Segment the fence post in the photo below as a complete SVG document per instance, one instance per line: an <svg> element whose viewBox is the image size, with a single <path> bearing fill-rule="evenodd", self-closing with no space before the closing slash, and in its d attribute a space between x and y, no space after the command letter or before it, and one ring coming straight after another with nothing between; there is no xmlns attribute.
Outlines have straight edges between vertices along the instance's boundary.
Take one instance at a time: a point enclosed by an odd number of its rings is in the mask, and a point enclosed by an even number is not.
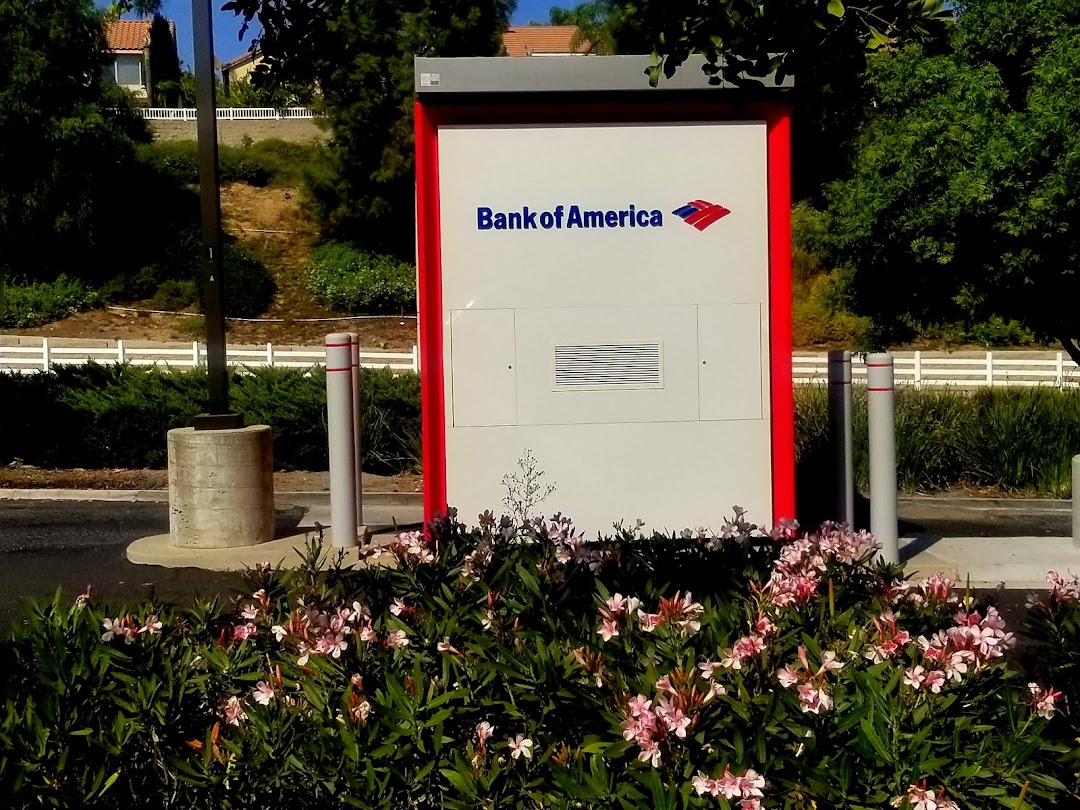
<svg viewBox="0 0 1080 810"><path fill-rule="evenodd" d="M350 348L352 395L354 473L356 494L356 511L357 533L361 543L365 542L367 533L363 517L363 492L361 452L362 448L362 412L360 350L360 343L359 334L350 331L349 336L351 344Z"/></svg>
<svg viewBox="0 0 1080 810"><path fill-rule="evenodd" d="M51 362L49 346L49 339L46 337L42 339L42 363L43 371L47 372L51 371Z"/></svg>
<svg viewBox="0 0 1080 810"><path fill-rule="evenodd" d="M353 345L349 333L328 334L325 341L327 400L327 419L329 450L331 509L331 539L334 545L341 547L357 546L357 515L355 469L352 363Z"/></svg>
<svg viewBox="0 0 1080 810"><path fill-rule="evenodd" d="M117 360L118 364L122 365L126 363L126 356L124 343L123 339L117 339Z"/></svg>
<svg viewBox="0 0 1080 810"><path fill-rule="evenodd" d="M266 362L268 366L273 367L274 365L274 356L273 345L269 341L266 345Z"/></svg>
<svg viewBox="0 0 1080 810"><path fill-rule="evenodd" d="M993 357L992 352L988 351L986 354L986 383L988 387L992 387L994 383L993 364Z"/></svg>
<svg viewBox="0 0 1080 810"><path fill-rule="evenodd" d="M1056 355L1056 384L1059 388L1064 386L1064 372L1063 353L1059 351Z"/></svg>
<svg viewBox="0 0 1080 810"><path fill-rule="evenodd" d="M415 343L412 349L412 359L413 371L418 374L420 371L420 359L418 347Z"/></svg>
<svg viewBox="0 0 1080 810"><path fill-rule="evenodd" d="M922 380L922 362L921 351L915 351L914 356L914 384L921 384Z"/></svg>
<svg viewBox="0 0 1080 810"><path fill-rule="evenodd" d="M192 361L193 367L197 368L200 364L200 359L199 344L197 340L193 340L192 343Z"/></svg>
<svg viewBox="0 0 1080 810"><path fill-rule="evenodd" d="M843 350L835 350L828 353L828 380L829 432L833 453L834 465L833 474L835 490L834 519L850 527L854 527L854 470L853 449L851 352Z"/></svg>
<svg viewBox="0 0 1080 810"><path fill-rule="evenodd" d="M893 356L888 353L870 354L867 360L867 372L871 521L871 531L881 546L880 557L888 563L899 563L897 504L895 426L895 386Z"/></svg>

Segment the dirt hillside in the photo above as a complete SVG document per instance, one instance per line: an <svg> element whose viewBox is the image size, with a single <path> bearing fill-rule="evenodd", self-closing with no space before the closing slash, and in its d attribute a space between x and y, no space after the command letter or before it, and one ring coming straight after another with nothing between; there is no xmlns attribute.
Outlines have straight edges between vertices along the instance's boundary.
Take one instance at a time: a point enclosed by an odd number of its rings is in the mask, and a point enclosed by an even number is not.
<svg viewBox="0 0 1080 810"><path fill-rule="evenodd" d="M278 291L272 306L263 318L282 320L277 323L228 323L228 342L236 344L320 345L328 332L357 331L365 348L388 350L407 350L417 343L415 318L392 317L357 320L340 319L313 323L296 323L300 318L333 318L342 314L313 304L304 293L303 274L318 233L315 225L303 210L298 189L258 188L242 183L231 183L220 189L224 230L245 244L265 264L277 283ZM203 337L201 318L106 309L84 312L35 329L5 331L30 336L164 341L189 341ZM149 302L136 302L129 307L144 310L151 308Z"/></svg>

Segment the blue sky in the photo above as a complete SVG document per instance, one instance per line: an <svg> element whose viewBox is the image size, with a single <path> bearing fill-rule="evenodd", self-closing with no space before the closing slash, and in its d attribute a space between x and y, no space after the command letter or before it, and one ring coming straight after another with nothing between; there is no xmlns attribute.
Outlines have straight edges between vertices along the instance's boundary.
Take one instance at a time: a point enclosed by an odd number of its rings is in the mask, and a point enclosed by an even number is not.
<svg viewBox="0 0 1080 810"><path fill-rule="evenodd" d="M250 43L251 33L242 41L238 39L240 19L231 13L216 11L214 21L215 52L222 61L226 61L246 51ZM176 22L180 58L188 67L192 66L191 0L164 0L162 14ZM575 5L574 0L567 0L561 3L557 0L519 0L517 10L511 19L514 24L524 24L533 20L547 22L549 8L553 5ZM224 0L214 0L215 7L219 7Z"/></svg>

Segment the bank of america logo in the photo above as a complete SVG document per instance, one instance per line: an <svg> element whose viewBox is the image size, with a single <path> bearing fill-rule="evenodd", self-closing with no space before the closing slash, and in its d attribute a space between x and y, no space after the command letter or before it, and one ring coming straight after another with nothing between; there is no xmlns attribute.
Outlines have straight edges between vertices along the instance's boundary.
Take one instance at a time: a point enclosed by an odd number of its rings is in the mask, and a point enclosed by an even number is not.
<svg viewBox="0 0 1080 810"><path fill-rule="evenodd" d="M723 206L699 199L691 201L674 211L674 215L679 217L700 231L702 231L725 216L732 212Z"/></svg>

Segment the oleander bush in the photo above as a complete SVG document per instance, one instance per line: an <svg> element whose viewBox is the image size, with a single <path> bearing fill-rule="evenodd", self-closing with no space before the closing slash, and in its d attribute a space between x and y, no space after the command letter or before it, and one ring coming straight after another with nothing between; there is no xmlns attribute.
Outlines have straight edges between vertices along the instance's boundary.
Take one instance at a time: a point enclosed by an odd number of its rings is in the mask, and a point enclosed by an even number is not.
<svg viewBox="0 0 1080 810"><path fill-rule="evenodd" d="M790 525L762 532L738 515L719 531L646 536L636 527L588 543L560 515L522 523L485 513L471 530L449 515L421 533L402 533L367 568L347 569L314 542L298 570L253 570L249 589L232 602L202 602L181 611L154 604L108 608L89 594L36 607L1 649L0 788L12 808L495 808L605 808L667 810L690 808L1052 808L1067 801L1057 737L1061 708L1049 683L1031 691L1003 660L1013 638L994 608L961 595L940 575L909 583L898 567L875 565L873 538L828 525L805 536Z"/></svg>

